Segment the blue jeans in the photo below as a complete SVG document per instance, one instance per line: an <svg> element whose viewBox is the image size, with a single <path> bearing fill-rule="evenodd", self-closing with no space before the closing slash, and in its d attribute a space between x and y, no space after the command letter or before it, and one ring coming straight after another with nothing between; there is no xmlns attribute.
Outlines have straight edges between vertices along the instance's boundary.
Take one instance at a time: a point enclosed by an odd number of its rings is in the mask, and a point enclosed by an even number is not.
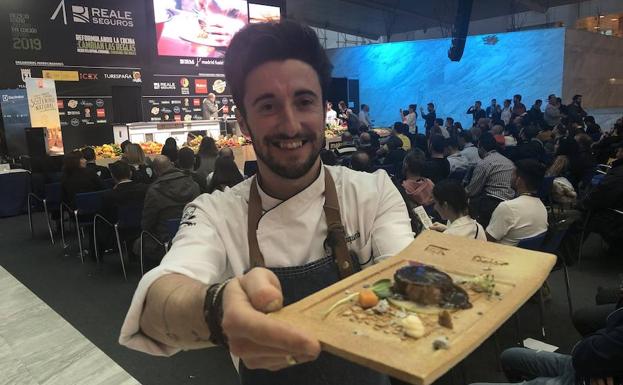
<svg viewBox="0 0 623 385"><path fill-rule="evenodd" d="M545 352L537 352L533 350L524 348L511 348L504 351L501 356L502 367L510 381L521 383L525 385L575 385L575 373L572 363L572 356L555 353ZM485 385L483 384L471 384L474 385Z"/></svg>

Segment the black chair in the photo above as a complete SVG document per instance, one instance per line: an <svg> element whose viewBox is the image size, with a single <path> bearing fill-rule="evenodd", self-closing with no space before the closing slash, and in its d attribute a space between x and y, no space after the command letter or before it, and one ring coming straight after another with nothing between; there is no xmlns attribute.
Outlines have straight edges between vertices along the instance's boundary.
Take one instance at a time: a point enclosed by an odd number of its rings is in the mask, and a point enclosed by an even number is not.
<svg viewBox="0 0 623 385"><path fill-rule="evenodd" d="M64 209L71 213L73 213L75 222L79 248L79 254L82 262L84 263L83 246L82 247L83 227L92 225L94 216L98 213L102 206L103 194L107 191L105 190L93 192L81 193L76 194L75 199L75 209L73 209L64 203L60 203L61 223L61 232L63 244L63 248L68 246L65 242L63 219Z"/></svg>
<svg viewBox="0 0 623 385"><path fill-rule="evenodd" d="M552 176L548 176L544 177L543 181L537 193L538 196L545 205L546 205L550 204L551 200L551 192L553 185L553 183L556 177Z"/></svg>
<svg viewBox="0 0 623 385"><path fill-rule="evenodd" d="M28 216L31 235L34 237L34 231L32 217L33 201L38 202L42 205L45 215L50 238L52 245L55 244L53 233L50 221L50 215L57 213L61 200L61 183L58 182L45 184L43 198L33 193L28 193Z"/></svg>
<svg viewBox="0 0 623 385"><path fill-rule="evenodd" d="M181 218L173 218L175 219L171 219L167 220L166 225L168 233L169 239L169 245L168 243L169 249L174 237L179 229L181 221Z"/></svg>
<svg viewBox="0 0 623 385"><path fill-rule="evenodd" d="M144 275L143 248L143 243L144 237L148 237L159 245L163 247L165 253L169 250L173 240L180 226L181 218L175 218L166 220L167 236L168 239L164 240L159 239L158 237L150 232L143 230L140 235L140 251L139 251L141 270L141 276Z"/></svg>
<svg viewBox="0 0 623 385"><path fill-rule="evenodd" d="M122 268L125 280L127 281L127 277L125 265L129 259L127 249L127 241L137 238L141 228L141 224L143 205L130 205L118 207L117 214L117 222L113 224L103 216L99 214L95 214L93 221L93 233L95 257L99 264L99 253L97 245L97 238L96 225L99 221L111 227L114 231ZM122 242L126 251L125 257L121 246Z"/></svg>
<svg viewBox="0 0 623 385"><path fill-rule="evenodd" d="M563 258L559 252L560 246L571 224L569 221L563 219L549 226L547 234L542 244L541 251L557 255L557 262L552 271L562 269L564 274L569 313L571 316L573 313L573 307L567 262L564 257Z"/></svg>
<svg viewBox="0 0 623 385"><path fill-rule="evenodd" d="M258 166L257 165L257 161L253 160L251 161L245 161L244 168L244 175L247 179L248 178L256 174Z"/></svg>
<svg viewBox="0 0 623 385"><path fill-rule="evenodd" d="M105 185L107 189L112 189L115 185L115 181L111 178L107 179L103 179L102 181L104 185Z"/></svg>
<svg viewBox="0 0 623 385"><path fill-rule="evenodd" d="M547 234L547 231L542 233L535 236L529 238L521 239L517 245L517 247L529 250L540 251ZM539 306L539 312L541 331L542 336L545 340L546 332L544 322L544 300L543 291L541 287L537 294Z"/></svg>

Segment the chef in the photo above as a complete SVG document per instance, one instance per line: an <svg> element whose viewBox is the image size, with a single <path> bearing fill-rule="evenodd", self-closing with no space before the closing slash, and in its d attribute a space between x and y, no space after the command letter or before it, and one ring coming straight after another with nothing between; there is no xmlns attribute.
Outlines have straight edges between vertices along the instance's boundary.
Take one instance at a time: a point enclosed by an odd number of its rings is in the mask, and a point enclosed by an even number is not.
<svg viewBox="0 0 623 385"><path fill-rule="evenodd" d="M322 351L319 342L308 332L267 316L271 312L299 300L405 248L413 239L405 204L386 173L360 173L341 167L325 167L318 158L324 139L325 101L330 79L331 65L313 30L290 21L273 24L250 24L235 35L227 52L224 68L237 106L237 119L244 134L251 137L258 160L258 175L224 191L202 195L187 205L172 247L159 266L147 273L139 283L121 331L120 344L151 354L169 356L181 350L206 348L215 344L227 346L233 355L239 358L241 384L389 384L388 377Z"/></svg>
<svg viewBox="0 0 623 385"><path fill-rule="evenodd" d="M204 97L203 104L203 118L206 120L211 120L218 119L218 113L219 109L216 100L216 95L213 93L209 93L205 99Z"/></svg>

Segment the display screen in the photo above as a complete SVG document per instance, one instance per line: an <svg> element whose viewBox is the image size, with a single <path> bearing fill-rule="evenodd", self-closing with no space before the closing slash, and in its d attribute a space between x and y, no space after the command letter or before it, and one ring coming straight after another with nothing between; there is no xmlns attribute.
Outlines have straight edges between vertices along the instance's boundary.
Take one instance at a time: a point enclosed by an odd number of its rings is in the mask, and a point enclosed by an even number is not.
<svg viewBox="0 0 623 385"><path fill-rule="evenodd" d="M156 29L157 51L160 56L196 57L220 58L224 56L225 50L235 33L245 26L249 22L247 2L242 0L153 0Z"/></svg>
<svg viewBox="0 0 623 385"><path fill-rule="evenodd" d="M250 23L257 23L275 21L279 21L281 16L281 12L280 7L249 3L249 17Z"/></svg>

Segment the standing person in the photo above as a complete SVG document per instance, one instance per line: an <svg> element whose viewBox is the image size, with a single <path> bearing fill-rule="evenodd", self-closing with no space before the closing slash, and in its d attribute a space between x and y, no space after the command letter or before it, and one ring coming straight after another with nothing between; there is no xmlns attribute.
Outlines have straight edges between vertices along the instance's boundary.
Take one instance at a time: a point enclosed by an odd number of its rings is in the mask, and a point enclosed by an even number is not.
<svg viewBox="0 0 623 385"><path fill-rule="evenodd" d="M208 120L213 120L218 118L218 113L219 109L216 100L216 95L213 93L209 93L206 98L203 99L203 119Z"/></svg>
<svg viewBox="0 0 623 385"><path fill-rule="evenodd" d="M474 105L469 107L469 108L466 113L472 115L473 117L473 125L477 124L481 118L487 118L487 116L486 111L482 109L482 105L481 101L476 101Z"/></svg>
<svg viewBox="0 0 623 385"><path fill-rule="evenodd" d="M214 167L216 159L218 155L218 149L215 140L211 137L207 136L202 139L199 147L198 152L196 156L195 172L202 177L206 179L208 175L214 171Z"/></svg>
<svg viewBox="0 0 623 385"><path fill-rule="evenodd" d="M566 110L569 124L575 123L579 125L580 127L584 127L584 119L587 115L586 111L582 107L582 95L577 94L573 96L571 104L567 105Z"/></svg>
<svg viewBox="0 0 623 385"><path fill-rule="evenodd" d="M361 104L361 109L358 116L360 122L362 126L364 126L368 129L372 128L372 122L370 118L369 112L370 110L368 105L366 104Z"/></svg>
<svg viewBox="0 0 623 385"><path fill-rule="evenodd" d="M487 240L484 228L476 221L469 216L468 211L468 198L464 188L459 181L453 180L443 180L434 186L432 193L434 201L434 207L441 218L447 221L446 225L438 223L433 224L429 229L449 234L464 237L471 239Z"/></svg>
<svg viewBox="0 0 623 385"><path fill-rule="evenodd" d="M96 165L96 153L92 147L86 147L82 149L82 153L86 161L86 168L93 170L102 180L109 179L112 177L110 172L108 168L103 166Z"/></svg>
<svg viewBox="0 0 623 385"><path fill-rule="evenodd" d="M417 105L415 104L410 104L408 108L408 112L405 116L402 109L400 109L400 112L402 120L401 121L409 126L409 133L412 135L417 135L418 131L416 122L417 120L417 111L416 113Z"/></svg>
<svg viewBox="0 0 623 385"><path fill-rule="evenodd" d="M527 114L528 116L529 122L536 125L540 128L544 127L544 114L542 110L541 111L542 101L541 99L537 99Z"/></svg>
<svg viewBox="0 0 623 385"><path fill-rule="evenodd" d="M427 104L427 109L428 113L425 114L423 109L421 108L420 108L422 116L422 117L425 121L425 126L426 132L425 132L427 139L430 135L430 131L434 124L436 117L435 107L433 103L431 102Z"/></svg>
<svg viewBox="0 0 623 385"><path fill-rule="evenodd" d="M513 103L512 112L513 118L519 116L520 116L527 112L527 110L525 106L521 101L522 97L520 94L517 94L513 96Z"/></svg>
<svg viewBox="0 0 623 385"><path fill-rule="evenodd" d="M258 175L222 192L202 196L187 206L175 241L160 265L142 278L121 331L120 343L152 354L171 355L181 350L227 344L231 353L240 358L241 384L389 384L387 376L321 351L319 341L305 331L266 315L334 283L358 269L400 251L413 241L413 235L404 202L386 173L360 173L341 167L322 166L319 158L324 136L324 102L330 81L331 65L313 30L288 20L277 23L249 24L234 36L225 57L225 73L238 109L237 118L243 133L251 136L258 159ZM357 257L351 260L348 249Z"/></svg>
<svg viewBox="0 0 623 385"><path fill-rule="evenodd" d="M175 138L171 137L170 137L165 140L165 143L161 151L161 155L164 155L168 157L171 162L175 164L177 162L178 154L178 147Z"/></svg>
<svg viewBox="0 0 623 385"><path fill-rule="evenodd" d="M491 105L490 106L486 108L486 117L490 119L493 123L494 122L501 120L501 116L502 110L501 106L497 103L496 99L492 99L491 101Z"/></svg>
<svg viewBox="0 0 623 385"><path fill-rule="evenodd" d="M337 116L337 112L333 109L333 105L330 101L326 101L326 115L325 124L328 125L332 125L337 124L338 121Z"/></svg>
<svg viewBox="0 0 623 385"><path fill-rule="evenodd" d="M544 115L543 116L544 122L546 126L552 128L556 126L560 123L561 117L560 105L558 104L558 100L555 94L548 95L548 103L545 109Z"/></svg>
<svg viewBox="0 0 623 385"><path fill-rule="evenodd" d="M447 117L445 121L444 128L446 132L448 132L450 137L455 138L456 138L457 134L458 134L455 130L454 123L454 119L451 117Z"/></svg>
<svg viewBox="0 0 623 385"><path fill-rule="evenodd" d="M507 99L505 99L503 103L504 106L500 114L500 118L504 123L505 127L506 126L510 123L512 115L511 104L511 100Z"/></svg>

